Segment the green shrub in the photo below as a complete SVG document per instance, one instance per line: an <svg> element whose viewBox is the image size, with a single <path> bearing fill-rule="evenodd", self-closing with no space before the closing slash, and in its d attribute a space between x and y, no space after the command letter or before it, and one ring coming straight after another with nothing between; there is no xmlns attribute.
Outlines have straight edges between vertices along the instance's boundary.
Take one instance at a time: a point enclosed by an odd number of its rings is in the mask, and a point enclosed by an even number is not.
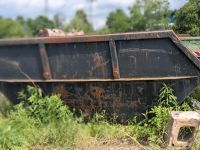
<svg viewBox="0 0 200 150"><path fill-rule="evenodd" d="M28 86L26 90L19 93L19 98L23 100L22 102L15 106L6 119L0 121L0 148L3 149L17 149L15 148L26 149L39 145L48 145L53 147L55 146L72 147L74 146L75 136L78 131L77 119L73 116L73 114L62 101L59 96L54 95L50 96L44 96L41 91L41 90L34 87Z"/></svg>
<svg viewBox="0 0 200 150"><path fill-rule="evenodd" d="M163 84L163 86L160 90L158 104L145 113L143 115L145 119L138 123L136 120L137 120L136 116L133 121L133 136L140 140L145 141L151 145L152 143L155 144L162 144L164 143L164 139L163 138L165 134L166 130L167 123L170 118L170 115L171 111L184 111L191 110L190 106L186 103L179 105L177 101L177 97L173 95L173 89L169 86L165 84Z"/></svg>
<svg viewBox="0 0 200 150"><path fill-rule="evenodd" d="M1 117L5 117L9 114L8 113L12 108L12 106L9 100L5 97L3 93L0 92L0 119Z"/></svg>
<svg viewBox="0 0 200 150"><path fill-rule="evenodd" d="M92 138L101 140L102 139L108 139L125 137L125 131L123 125L109 124L104 117L104 113L100 114L96 114L92 120L88 123L84 123L82 117L77 118L68 108L63 102L60 97L55 95L49 96L44 96L41 90L34 87L28 86L27 89L19 93L19 98L23 101L14 107L9 114L6 119L0 119L0 149L8 149L12 150L17 149L32 149L44 148L51 149L55 148L64 149L74 149L77 145L77 141L83 141Z"/></svg>
<svg viewBox="0 0 200 150"><path fill-rule="evenodd" d="M146 142L149 147L158 148L159 150L159 145L164 142L163 137L165 133L167 122L168 121L172 110L191 110L190 105L186 102L180 105L177 102L177 98L174 96L172 88L165 84L164 84L160 91L158 104L153 107L143 115L145 119L139 122L136 121L138 117L134 117L134 120L130 121L128 125L117 124L115 121L111 124L105 118L105 112L95 115L89 122L85 123L83 121L83 117L75 117L74 113L70 111L60 98L61 97L55 95L49 96L43 95L41 90L34 87L28 86L27 89L19 93L19 98L23 101L16 106L6 115L8 116L0 119L0 149L4 150L11 149L9 150L22 149L64 149L62 150L69 149L81 148L81 144L89 143L92 138L98 141L116 139L130 139Z"/></svg>
<svg viewBox="0 0 200 150"><path fill-rule="evenodd" d="M42 91L39 89L34 87L28 86L27 89L27 91L23 91L19 93L19 99L24 100L20 104L15 107L16 109L16 111L21 108L25 110L27 115L41 122L42 123L49 123L53 121L61 120L66 121L73 120L73 114L67 107L60 98L60 97L56 95L48 96L43 96Z"/></svg>
<svg viewBox="0 0 200 150"><path fill-rule="evenodd" d="M200 103L200 86L199 86L190 94L190 98L191 97L199 101Z"/></svg>

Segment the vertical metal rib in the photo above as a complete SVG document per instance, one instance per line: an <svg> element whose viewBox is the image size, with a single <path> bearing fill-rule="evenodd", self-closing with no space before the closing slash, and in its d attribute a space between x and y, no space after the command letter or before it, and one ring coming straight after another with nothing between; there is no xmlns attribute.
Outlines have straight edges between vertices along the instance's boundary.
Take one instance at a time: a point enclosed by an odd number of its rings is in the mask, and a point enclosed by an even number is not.
<svg viewBox="0 0 200 150"><path fill-rule="evenodd" d="M51 70L50 68L48 59L46 51L45 44L43 43L39 43L39 50L41 58L42 65L43 69L43 77L47 80L48 80L52 79Z"/></svg>
<svg viewBox="0 0 200 150"><path fill-rule="evenodd" d="M112 66L113 75L114 79L120 79L120 74L119 65L118 58L117 54L115 41L109 41L110 51L111 56Z"/></svg>

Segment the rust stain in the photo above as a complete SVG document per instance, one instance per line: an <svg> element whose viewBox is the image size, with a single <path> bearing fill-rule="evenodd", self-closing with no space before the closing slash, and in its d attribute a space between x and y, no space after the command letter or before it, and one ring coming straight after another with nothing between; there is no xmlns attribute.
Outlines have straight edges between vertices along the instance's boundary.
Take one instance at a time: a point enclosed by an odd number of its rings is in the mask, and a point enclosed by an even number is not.
<svg viewBox="0 0 200 150"><path fill-rule="evenodd" d="M90 89L90 93L98 99L104 98L103 97L104 92L105 93L104 89L99 87L91 87Z"/></svg>
<svg viewBox="0 0 200 150"><path fill-rule="evenodd" d="M46 80L50 80L52 78L51 74L51 70L49 64L48 58L46 52L45 45L42 43L39 44L39 49L42 63L43 69L43 76Z"/></svg>
<svg viewBox="0 0 200 150"><path fill-rule="evenodd" d="M112 106L115 110L116 112L118 110L119 112L119 108L120 108L125 105L121 102L121 101L119 97L117 98L116 96L113 101Z"/></svg>
<svg viewBox="0 0 200 150"><path fill-rule="evenodd" d="M97 65L94 67L92 67L92 71L100 67L102 67L106 65L111 61L109 60L105 62Z"/></svg>
<svg viewBox="0 0 200 150"><path fill-rule="evenodd" d="M69 93L65 88L64 84L63 84L56 86L53 90L53 94L56 94L61 95L62 100L63 99L67 99L69 97Z"/></svg>
<svg viewBox="0 0 200 150"><path fill-rule="evenodd" d="M76 87L71 89L70 87L66 87L64 84L60 84L54 88L53 93L62 95L61 96L61 97L64 101L69 107L69 108L77 110L79 113L81 110L83 117L88 118L92 117L95 113L100 112L106 110L106 116L112 117L116 116L122 119L122 120L126 119L126 115L124 114L123 116L122 110L125 108L133 110L139 108L142 104L140 98L133 99L127 100L122 97L122 95L118 94L114 94L110 91L107 91L103 88L95 85L91 85L87 88L81 87ZM137 93L139 94L143 94L144 90L141 86L137 88Z"/></svg>
<svg viewBox="0 0 200 150"><path fill-rule="evenodd" d="M117 67L113 67L113 75L115 79L119 79L120 77L119 68Z"/></svg>
<svg viewBox="0 0 200 150"><path fill-rule="evenodd" d="M44 70L43 73L44 78L48 80L50 80L52 78L50 73L49 68L48 66L45 66L43 70Z"/></svg>
<svg viewBox="0 0 200 150"><path fill-rule="evenodd" d="M97 65L95 66L97 66L101 65L102 61L102 55L101 57L98 53L94 53L92 56L95 64Z"/></svg>

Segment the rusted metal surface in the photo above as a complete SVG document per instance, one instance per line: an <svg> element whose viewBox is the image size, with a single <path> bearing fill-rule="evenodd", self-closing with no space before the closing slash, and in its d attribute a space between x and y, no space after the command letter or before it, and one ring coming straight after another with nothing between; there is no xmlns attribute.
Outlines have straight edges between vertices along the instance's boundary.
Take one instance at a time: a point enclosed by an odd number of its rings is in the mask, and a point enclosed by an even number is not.
<svg viewBox="0 0 200 150"><path fill-rule="evenodd" d="M42 43L40 43L39 46L39 48L41 59L43 70L43 77L47 80L53 79L52 78L51 72L48 59L46 52L46 49L44 44Z"/></svg>
<svg viewBox="0 0 200 150"><path fill-rule="evenodd" d="M81 110L85 116L90 116L97 112L106 111L106 115L111 118L114 117L118 117L118 121L123 122L127 121L128 119L132 119L134 115L138 115L144 112L152 106L156 101L158 97L158 93L161 87L162 87L162 83L166 83L172 86L178 99L181 100L193 90L197 86L198 82L198 78L192 78L188 79L172 80L142 81L135 81L123 82L125 81L117 82L83 82L65 83L61 82L47 83L42 82L40 83L36 83L43 91L46 94L52 94L50 93L60 94L65 103L69 106L70 110L75 108L78 112ZM3 91L9 99L13 99L14 100L18 92L26 87L27 83L1 83L0 86L1 91ZM15 103L18 103L17 98ZM12 88L12 94L10 93Z"/></svg>
<svg viewBox="0 0 200 150"><path fill-rule="evenodd" d="M116 45L114 41L110 41L109 43L111 56L112 64L113 75L114 79L120 79L120 73L118 59L117 54Z"/></svg>
<svg viewBox="0 0 200 150"><path fill-rule="evenodd" d="M151 78L128 78L112 79L73 79L75 80L69 79L65 79L59 80L61 79L57 80L53 79L49 80L45 80L45 84L46 83L53 82L61 82L65 83L65 82L69 83L78 82L112 82L110 81L114 82L118 82L122 81L126 82L133 81L153 81L164 80L162 81L172 80L189 79L198 78L198 76L181 76L179 77L171 76L169 77L163 77L153 78L155 77ZM0 82L13 83L17 83L22 82L21 80L12 79L10 80L5 80L7 81L2 80L2 82L0 79ZM24 83L27 83L31 81L32 82L37 82L39 83L44 82L44 80L36 80L26 79L28 80L23 80L23 84Z"/></svg>
<svg viewBox="0 0 200 150"><path fill-rule="evenodd" d="M121 121L127 120L149 108L155 102L160 88L163 82L170 84L174 89L179 101L181 101L199 84L200 68L200 62L180 41L173 31L130 33L123 34L68 37L50 37L16 40L0 40L0 76L1 90L9 97L14 100L17 92L24 88L28 84L37 84L48 94L53 93L60 94L65 103L71 108L84 111L86 115L90 115L98 111L106 110L107 114L110 116L118 115Z"/></svg>
<svg viewBox="0 0 200 150"><path fill-rule="evenodd" d="M178 34L176 35L180 38L184 38L193 37L189 34Z"/></svg>
<svg viewBox="0 0 200 150"><path fill-rule="evenodd" d="M36 82L51 80L62 81L64 80L69 81L82 80L86 81L92 79L97 81L100 80L113 80L117 79L124 80L129 79L136 80L143 77L146 80L150 80L156 78L178 77L179 78L187 76L199 76L199 69L200 64L198 59L186 48L182 44L173 32L169 32L135 33L118 35L96 36L99 39L95 39L95 36L89 36L66 38L47 38L45 39L59 41L60 39L72 41L71 43L67 42L61 43L45 43L42 39L38 44L33 44L35 40L40 40L38 39L32 39L33 43L29 43L30 40L16 42L15 40L7 41L0 41L0 60L2 60L2 71L0 74L0 81L8 82L13 79L22 81L32 80ZM40 48L39 52L36 48L42 41L46 48ZM13 45L7 45L7 44L13 42ZM48 73L47 74L44 79L44 73ZM74 43L74 39L78 40ZM106 38L109 41L105 41ZM15 64L17 64L17 69Z"/></svg>

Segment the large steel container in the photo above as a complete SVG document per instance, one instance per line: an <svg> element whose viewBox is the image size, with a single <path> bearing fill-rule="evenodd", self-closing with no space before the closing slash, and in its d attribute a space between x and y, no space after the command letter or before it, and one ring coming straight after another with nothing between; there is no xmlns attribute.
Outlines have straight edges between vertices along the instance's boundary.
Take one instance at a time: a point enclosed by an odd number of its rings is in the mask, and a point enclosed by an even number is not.
<svg viewBox="0 0 200 150"><path fill-rule="evenodd" d="M68 37L53 37L10 40L0 40L0 75L1 91L10 99L14 102L18 102L16 98L17 92L26 87L27 84L36 84L42 88L44 92L48 94L53 93L58 93L69 107L78 110L82 110L84 113L89 115L95 112L105 110L110 117L117 115L122 122L147 110L156 101L159 90L163 82L170 84L172 86L179 101L181 101L199 84L200 68L200 64L198 59L182 44L173 31L163 31L161 32L149 32L103 35Z"/></svg>

